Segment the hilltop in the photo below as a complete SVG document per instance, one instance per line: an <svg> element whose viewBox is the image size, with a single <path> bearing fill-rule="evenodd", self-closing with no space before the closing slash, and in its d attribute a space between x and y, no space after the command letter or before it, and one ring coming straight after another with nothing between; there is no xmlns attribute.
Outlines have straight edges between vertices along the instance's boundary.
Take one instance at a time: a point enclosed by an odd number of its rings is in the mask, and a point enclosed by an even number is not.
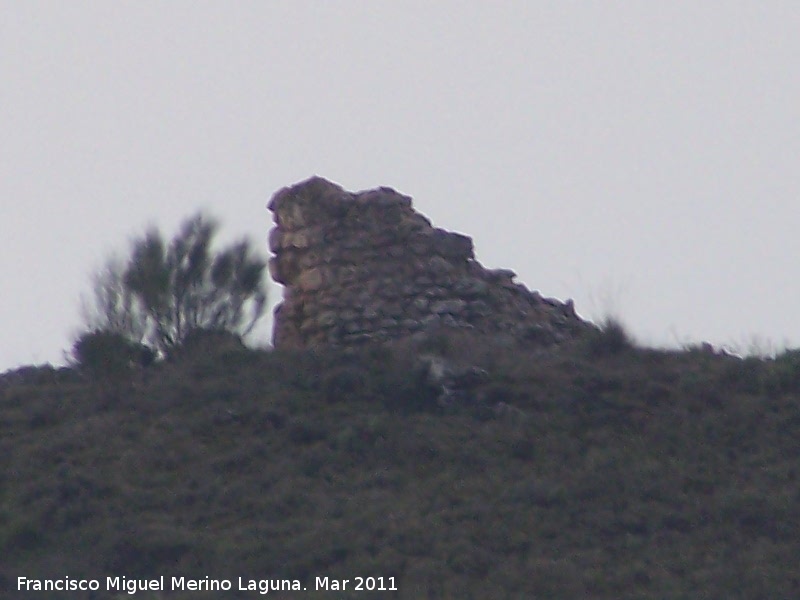
<svg viewBox="0 0 800 600"><path fill-rule="evenodd" d="M28 368L0 376L0 583L14 599L33 596L16 591L17 577L62 579L172 576L224 578L295 579L312 589L316 578L395 577L397 593L331 592L313 597L482 598L791 598L800 592L800 538L797 428L800 423L800 353L790 351L774 359L735 357L703 347L672 351L637 348L618 329L608 327L587 338L546 350L509 345L463 333L440 334L419 342L341 349L203 351L112 378L92 378L70 369ZM448 396L420 367L421 355L437 356L448 364L480 368L486 375L471 387ZM259 592L138 592L140 598L256 598ZM110 593L46 593L47 598L107 598ZM271 597L302 598L312 593L270 591Z"/></svg>
<svg viewBox="0 0 800 600"><path fill-rule="evenodd" d="M276 311L273 350L248 350L235 335L199 326L166 353L121 340L131 354L111 355L105 345L85 354L75 369L27 368L0 377L0 492L0 586L22 599L18 579L89 582L97 588L80 597L205 598L305 597L488 598L793 598L800 592L800 537L797 427L800 422L800 350L770 358L732 356L705 344L681 350L639 348L613 318L598 326L579 317L571 301L561 302L525 288L508 269L486 269L475 258L470 237L438 228L412 208L410 198L385 187L353 194L319 176L277 191L269 206L276 224L269 236L271 275L285 287ZM356 591L359 576L365 585L394 591ZM74 592L48 592L48 598L75 598ZM173 577L194 582L175 591ZM322 583L328 594L309 592Z"/></svg>

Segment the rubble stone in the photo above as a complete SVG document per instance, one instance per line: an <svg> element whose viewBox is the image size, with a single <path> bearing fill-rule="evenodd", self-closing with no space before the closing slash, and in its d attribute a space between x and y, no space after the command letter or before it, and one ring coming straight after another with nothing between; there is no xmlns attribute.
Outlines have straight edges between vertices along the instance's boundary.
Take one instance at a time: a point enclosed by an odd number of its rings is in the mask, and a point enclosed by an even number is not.
<svg viewBox="0 0 800 600"><path fill-rule="evenodd" d="M270 261L270 274L284 286L283 302L275 309L273 341L276 348L304 348L321 344L348 345L401 338L432 327L466 328L489 335L508 334L522 343L553 344L569 340L593 327L576 316L572 302L548 299L514 281L515 272L503 269L488 270L475 260L471 237L433 227L429 219L413 210L411 198L386 187L353 194L318 176L276 192L269 205L276 227L269 233L269 248L275 255Z"/></svg>

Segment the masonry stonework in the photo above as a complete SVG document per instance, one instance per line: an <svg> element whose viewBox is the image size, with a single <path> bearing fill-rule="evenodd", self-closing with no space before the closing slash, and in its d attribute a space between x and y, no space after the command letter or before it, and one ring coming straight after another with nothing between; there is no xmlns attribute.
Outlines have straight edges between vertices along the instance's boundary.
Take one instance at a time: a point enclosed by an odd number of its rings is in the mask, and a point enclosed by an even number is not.
<svg viewBox="0 0 800 600"><path fill-rule="evenodd" d="M513 281L516 274L506 269L488 270L475 260L471 238L431 226L431 222L412 208L412 199L385 187L353 194L322 178L315 177L277 192L269 204L276 225L269 235L269 246L274 255L269 264L273 279L284 285L283 302L275 309L273 343L276 348L304 348L323 345L348 346L396 339L444 327L468 329L489 335L503 335L520 342L547 345L565 341L592 327L577 316L571 300L564 303L546 298Z"/></svg>

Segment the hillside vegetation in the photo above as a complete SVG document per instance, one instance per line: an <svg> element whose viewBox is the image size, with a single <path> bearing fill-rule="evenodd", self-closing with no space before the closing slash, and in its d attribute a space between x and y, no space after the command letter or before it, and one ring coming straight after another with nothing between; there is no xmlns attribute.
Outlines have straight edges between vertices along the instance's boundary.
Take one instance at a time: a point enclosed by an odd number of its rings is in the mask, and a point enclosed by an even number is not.
<svg viewBox="0 0 800 600"><path fill-rule="evenodd" d="M227 592L138 592L137 598L256 598L259 593L235 591L237 578L299 580L312 591L316 578L395 577L397 592L270 592L270 597L423 598L795 598L800 592L800 487L798 483L800 352L787 352L774 359L740 358L702 348L672 351L635 348L620 333L607 328L592 339L549 352L506 347L488 340L440 335L423 343L350 351L295 352L237 349L198 352L110 378L67 369L29 368L0 376L0 583L9 598L107 598L109 593L18 593L17 578L204 577L232 579L235 589ZM420 371L418 357L425 352L486 369L490 377L446 402Z"/></svg>

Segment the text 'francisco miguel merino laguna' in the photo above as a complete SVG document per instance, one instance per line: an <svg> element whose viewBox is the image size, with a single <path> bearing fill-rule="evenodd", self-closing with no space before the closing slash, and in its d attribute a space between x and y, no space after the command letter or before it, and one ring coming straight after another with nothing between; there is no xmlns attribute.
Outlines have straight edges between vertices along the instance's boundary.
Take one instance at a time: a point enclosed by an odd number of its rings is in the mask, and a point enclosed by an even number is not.
<svg viewBox="0 0 800 600"><path fill-rule="evenodd" d="M105 577L105 591L124 592L131 595L147 591L229 591L235 589L239 591L253 591L263 595L273 591L283 591L304 590L299 580L259 579L238 578L236 588L231 580L206 577L202 579L192 579L184 577L172 577L168 579L163 576L151 579L136 579L123 577ZM77 579L66 577L59 579L32 579L20 576L17 580L17 591L97 591L101 589L101 579ZM168 582L171 587L165 587Z"/></svg>
<svg viewBox="0 0 800 600"><path fill-rule="evenodd" d="M193 579L182 577L173 577L169 578L170 588L164 586L167 582L164 576L151 579L136 579L123 577L105 577L105 591L124 592L131 595L147 591L229 591L235 589L239 591L251 591L264 595L272 591L296 591L305 590L299 580L279 579L251 579L239 577L237 581L238 587L234 588L231 580L206 577L202 579ZM339 591L343 590L362 591L397 591L394 577L355 577L351 579L332 579L328 577L315 577L315 590ZM97 591L101 589L101 579L78 579L67 577L59 579L33 579L22 576L17 578L17 591Z"/></svg>

